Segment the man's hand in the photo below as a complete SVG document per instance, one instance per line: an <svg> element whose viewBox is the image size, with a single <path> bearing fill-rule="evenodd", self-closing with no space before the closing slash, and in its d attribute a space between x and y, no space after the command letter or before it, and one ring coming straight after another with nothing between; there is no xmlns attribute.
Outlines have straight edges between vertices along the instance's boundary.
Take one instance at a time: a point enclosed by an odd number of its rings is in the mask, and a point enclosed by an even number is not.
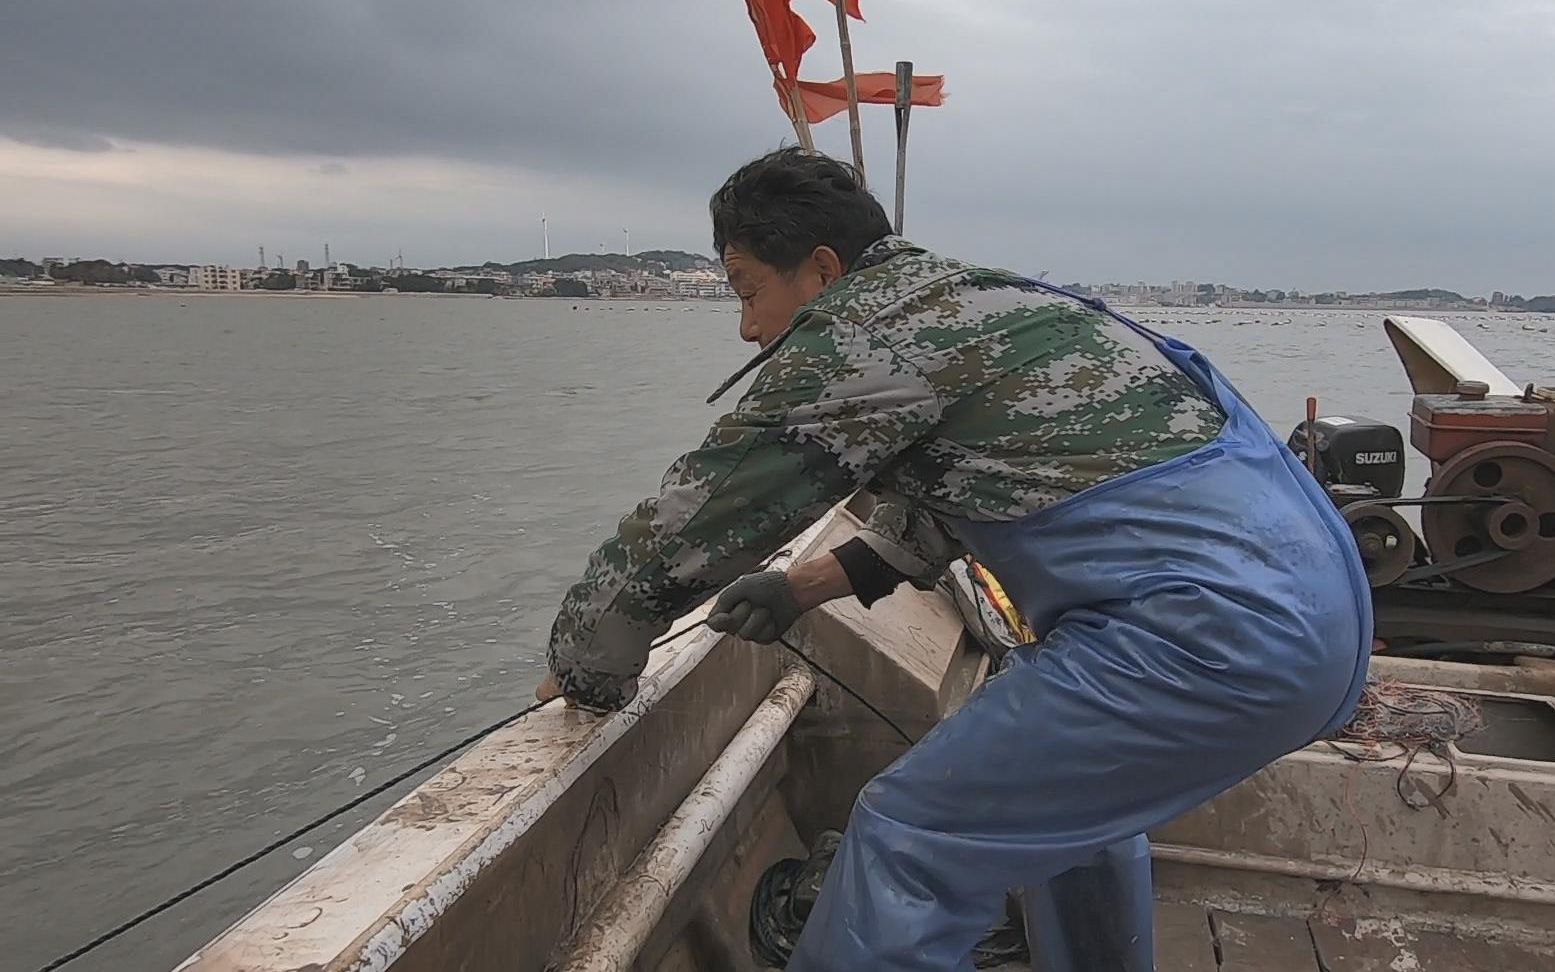
<svg viewBox="0 0 1555 972"><path fill-rule="evenodd" d="M535 698L542 703L562 696L569 708L577 707L601 714L620 710L636 696L638 686L636 675L614 675L592 670L564 662L553 655L549 660L551 672L535 690Z"/></svg>
<svg viewBox="0 0 1555 972"><path fill-rule="evenodd" d="M775 569L740 577L719 595L706 624L713 630L761 643L775 643L804 612L784 572Z"/></svg>
<svg viewBox="0 0 1555 972"><path fill-rule="evenodd" d="M564 695L554 674L548 674L544 681L535 689L535 699L543 703ZM570 708L575 704L569 699L565 699L566 703Z"/></svg>

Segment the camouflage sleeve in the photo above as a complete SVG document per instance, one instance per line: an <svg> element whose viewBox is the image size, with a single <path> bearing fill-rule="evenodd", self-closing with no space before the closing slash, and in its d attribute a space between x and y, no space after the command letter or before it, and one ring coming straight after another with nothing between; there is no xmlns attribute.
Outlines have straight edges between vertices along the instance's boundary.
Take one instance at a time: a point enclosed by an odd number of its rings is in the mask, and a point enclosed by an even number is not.
<svg viewBox="0 0 1555 972"><path fill-rule="evenodd" d="M857 536L888 564L905 575L914 586L925 590L933 588L948 563L965 553L964 548L941 526L932 513L902 495L889 490L879 490L876 494L876 503Z"/></svg>
<svg viewBox="0 0 1555 972"><path fill-rule="evenodd" d="M665 475L658 495L642 502L620 522L617 533L590 556L582 579L567 592L551 633L548 661L563 691L580 704L616 710L632 698L651 642L694 604L753 568L878 472L893 457L931 430L942 412L933 387L917 369L862 328L812 311L796 324L735 409L715 423L700 448L678 459Z"/></svg>

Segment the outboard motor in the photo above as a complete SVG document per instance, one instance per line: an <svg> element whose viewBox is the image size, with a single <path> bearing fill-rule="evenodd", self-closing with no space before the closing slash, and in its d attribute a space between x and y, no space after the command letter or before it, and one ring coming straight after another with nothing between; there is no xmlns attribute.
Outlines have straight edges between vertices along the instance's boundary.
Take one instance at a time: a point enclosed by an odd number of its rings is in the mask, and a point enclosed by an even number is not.
<svg viewBox="0 0 1555 972"><path fill-rule="evenodd" d="M1311 424L1316 455L1316 478L1338 502L1367 498L1395 498L1401 495L1405 477L1405 453L1402 433L1391 425L1363 417L1330 416L1317 419ZM1288 442L1289 447L1304 464L1310 465L1308 454L1308 422L1297 425Z"/></svg>
<svg viewBox="0 0 1555 972"><path fill-rule="evenodd" d="M1399 580L1414 561L1420 544L1411 526L1386 502L1400 497L1406 472L1402 433L1393 426L1364 417L1329 416L1312 420L1310 439L1307 421L1298 425L1287 443L1303 464L1315 469L1316 477L1349 524L1372 587L1381 587ZM1316 464L1309 461L1309 440L1316 452Z"/></svg>

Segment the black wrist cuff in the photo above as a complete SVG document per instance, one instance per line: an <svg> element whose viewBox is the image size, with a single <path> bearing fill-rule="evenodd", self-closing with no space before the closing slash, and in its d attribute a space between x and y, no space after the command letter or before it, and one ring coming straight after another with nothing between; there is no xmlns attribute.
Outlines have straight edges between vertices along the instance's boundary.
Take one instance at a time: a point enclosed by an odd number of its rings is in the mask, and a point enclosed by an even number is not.
<svg viewBox="0 0 1555 972"><path fill-rule="evenodd" d="M908 580L907 576L880 557L878 553L860 538L854 537L830 552L838 561L849 580L854 594L863 606L870 607L873 603L890 594L902 582Z"/></svg>

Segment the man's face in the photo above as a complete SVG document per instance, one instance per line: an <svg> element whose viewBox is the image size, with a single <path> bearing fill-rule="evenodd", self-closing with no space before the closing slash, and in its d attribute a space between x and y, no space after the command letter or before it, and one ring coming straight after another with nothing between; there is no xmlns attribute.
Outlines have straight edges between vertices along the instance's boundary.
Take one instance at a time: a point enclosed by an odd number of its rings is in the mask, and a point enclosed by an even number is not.
<svg viewBox="0 0 1555 972"><path fill-rule="evenodd" d="M740 335L743 340L756 343L764 348L784 332L799 309L841 276L840 258L828 247L819 247L791 272L784 272L731 244L724 249L723 262L730 285L741 301Z"/></svg>

